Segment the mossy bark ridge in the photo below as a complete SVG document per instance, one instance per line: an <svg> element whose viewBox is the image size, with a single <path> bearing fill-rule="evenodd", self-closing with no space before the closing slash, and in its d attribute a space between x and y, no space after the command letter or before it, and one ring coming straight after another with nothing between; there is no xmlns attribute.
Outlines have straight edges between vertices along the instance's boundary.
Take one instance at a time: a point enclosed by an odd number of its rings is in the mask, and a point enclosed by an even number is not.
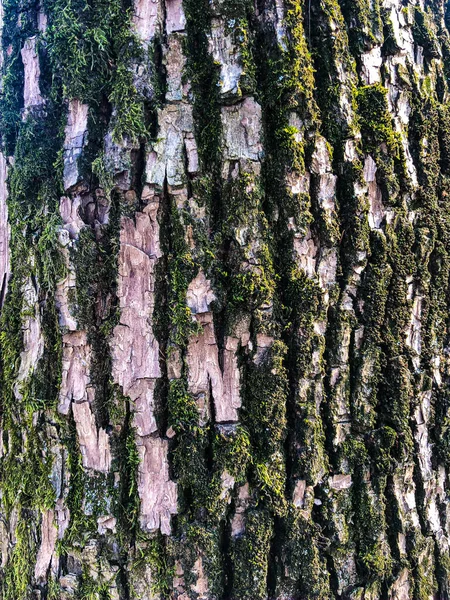
<svg viewBox="0 0 450 600"><path fill-rule="evenodd" d="M450 8L437 0L3 0L0 110L0 599L4 600L326 600L443 600L450 597L450 310Z"/></svg>

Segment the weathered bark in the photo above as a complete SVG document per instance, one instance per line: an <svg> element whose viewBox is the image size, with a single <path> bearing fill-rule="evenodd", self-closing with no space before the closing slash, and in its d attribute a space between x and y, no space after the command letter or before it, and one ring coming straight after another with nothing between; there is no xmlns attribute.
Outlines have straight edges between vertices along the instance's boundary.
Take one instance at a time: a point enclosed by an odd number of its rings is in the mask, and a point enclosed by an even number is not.
<svg viewBox="0 0 450 600"><path fill-rule="evenodd" d="M450 392L449 282L450 266L450 11L442 0L101 0L4 0L2 10L2 84L0 100L0 276L1 288L0 597L5 600L42 599L308 599L425 600L450 598Z"/></svg>

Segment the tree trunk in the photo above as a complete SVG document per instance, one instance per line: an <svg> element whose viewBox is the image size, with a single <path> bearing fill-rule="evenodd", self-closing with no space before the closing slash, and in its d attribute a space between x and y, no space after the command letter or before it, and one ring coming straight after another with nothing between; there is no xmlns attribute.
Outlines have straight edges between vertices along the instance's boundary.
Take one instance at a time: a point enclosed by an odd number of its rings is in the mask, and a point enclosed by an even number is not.
<svg viewBox="0 0 450 600"><path fill-rule="evenodd" d="M450 322L450 8L434 0L134 0L3 0L0 181L1 385L0 498L0 597L4 600L164 600L252 600L275 599L429 600L450 598Z"/></svg>

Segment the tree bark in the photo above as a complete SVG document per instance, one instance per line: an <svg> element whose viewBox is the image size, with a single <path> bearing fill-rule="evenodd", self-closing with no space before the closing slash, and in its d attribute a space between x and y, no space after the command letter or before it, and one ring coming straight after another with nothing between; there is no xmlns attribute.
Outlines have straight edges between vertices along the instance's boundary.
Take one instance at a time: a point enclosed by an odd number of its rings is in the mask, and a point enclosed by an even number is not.
<svg viewBox="0 0 450 600"><path fill-rule="evenodd" d="M46 599L151 600L250 600L277 599L428 600L449 598L450 477L449 311L450 295L450 10L442 0L68 0L3 0L0 118L0 368L0 597L4 600Z"/></svg>

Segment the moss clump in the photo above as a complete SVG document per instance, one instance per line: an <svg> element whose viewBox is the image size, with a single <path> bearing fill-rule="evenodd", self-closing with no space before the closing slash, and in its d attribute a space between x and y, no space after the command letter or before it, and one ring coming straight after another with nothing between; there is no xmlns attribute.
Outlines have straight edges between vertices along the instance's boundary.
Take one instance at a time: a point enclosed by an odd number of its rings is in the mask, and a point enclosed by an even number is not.
<svg viewBox="0 0 450 600"><path fill-rule="evenodd" d="M279 558L277 567L278 581L276 596L290 598L297 597L302 598L326 600L334 597L331 592L326 560L319 550L320 527L302 516L297 509L291 507L287 515L283 518L279 543Z"/></svg>
<svg viewBox="0 0 450 600"><path fill-rule="evenodd" d="M15 536L16 540L11 557L1 579L0 588L2 599L7 600L27 600L30 598L31 588L30 583L33 578L33 567L35 560L37 550L35 540L33 534L33 518L31 513L21 512L18 523L15 529Z"/></svg>
<svg viewBox="0 0 450 600"><path fill-rule="evenodd" d="M158 532L154 537L149 537L141 532L137 536L137 542L135 550L135 555L132 561L130 569L132 574L131 588L133 589L133 581L139 582L140 587L142 583L145 579L144 572L150 566L151 576L151 585L147 593L159 595L160 594L164 597L170 597L172 589L175 572L174 566L170 554L167 539ZM139 592L135 589L135 598Z"/></svg>
<svg viewBox="0 0 450 600"><path fill-rule="evenodd" d="M434 425L432 432L435 443L436 458L446 466L450 466L450 397L448 393L445 389L440 389L435 391L434 396L434 404L436 412Z"/></svg>
<svg viewBox="0 0 450 600"><path fill-rule="evenodd" d="M122 547L126 549L132 542L138 531L138 523L140 507L140 500L138 492L138 479L139 455L135 439L135 432L130 422L130 408L127 400L117 393L116 402L121 401L126 403L126 414L123 420L123 426L119 438L116 442L114 456L117 461L120 474L120 483L117 490L117 494L115 506L115 512L118 516L119 537L121 538Z"/></svg>
<svg viewBox="0 0 450 600"><path fill-rule="evenodd" d="M119 0L102 0L94 4L84 0L75 0L68 4L62 0L45 0L44 5L45 11L49 18L49 25L45 35L45 39L54 75L61 81L65 97L76 98L99 108L104 96L114 105L114 111L112 121L113 138L119 143L125 136L135 142L140 138L146 137L148 133L145 114L148 93L138 91L133 78L133 68L135 64L144 61L145 53L132 31L131 25L132 11Z"/></svg>
<svg viewBox="0 0 450 600"><path fill-rule="evenodd" d="M176 207L172 205L171 214L168 256L169 288L168 298L169 320L171 326L170 341L179 346L184 346L190 336L198 332L198 326L186 302L186 294L189 283L195 276L198 268L186 243L183 226Z"/></svg>
<svg viewBox="0 0 450 600"><path fill-rule="evenodd" d="M15 0L6 0L3 5L4 10L2 32L3 67L2 80L2 88L0 94L0 113L1 137L2 145L7 156L12 155L21 123L21 115L24 104L23 94L24 84L24 69L20 52L24 42L27 38L36 34L37 30L36 14L32 3Z"/></svg>
<svg viewBox="0 0 450 600"><path fill-rule="evenodd" d="M342 141L353 136L352 126L347 123L347 118L341 107L341 96L351 99L356 81L355 64L349 48L349 42L346 25L339 3L334 0L326 0L316 6L311 3L311 12L308 20L309 40L316 71L315 81L317 90L316 96L323 122L323 134L336 150ZM346 73L346 80L342 82L338 70Z"/></svg>
<svg viewBox="0 0 450 600"><path fill-rule="evenodd" d="M60 221L54 214L59 203L61 167L59 161L58 144L62 139L64 116L59 106L60 98L57 89L52 89L44 114L30 113L18 126L13 139L3 141L7 146L14 141L16 162L9 170L7 202L11 229L11 264L13 271L1 317L0 351L2 367L1 371L3 451L0 463L1 475L2 507L7 517L15 510L19 516L17 528L18 534L17 557L14 552L7 566L6 586L13 597L28 597L27 583L33 580L29 570L34 560L34 547L33 532L38 526L37 519L38 511L53 508L56 499L51 480L53 458L50 449L51 428L44 411L51 413L57 402L61 372L61 342L54 296L56 285L65 272L57 238ZM24 348L22 324L27 318L40 321L44 343L43 355L28 373L21 373L21 382L17 381ZM36 303L30 306L24 296L26 287L33 287L37 297ZM27 561L28 567L23 569L22 560Z"/></svg>
<svg viewBox="0 0 450 600"><path fill-rule="evenodd" d="M252 458L251 445L249 433L242 425L238 424L235 428L230 431L216 429L214 433L213 448L215 475L218 486L221 475L226 471L234 477L236 485L244 485L247 479L247 468L252 462Z"/></svg>
<svg viewBox="0 0 450 600"><path fill-rule="evenodd" d="M286 352L286 346L281 342L274 342L259 364L252 364L248 365L245 381L245 399L241 414L243 422L249 432L252 445L252 454L255 466L254 474L257 484L274 512L282 513L285 509L284 489L286 476L284 466L283 445L286 435L286 400L288 392L287 373L283 363Z"/></svg>
<svg viewBox="0 0 450 600"><path fill-rule="evenodd" d="M182 533L174 545L174 550L180 559L184 574L185 588L190 598L194 599L198 596L194 589L198 583L197 577L203 573L208 583L208 594L214 599L223 597L224 591L224 580L223 557L221 553L221 529L217 527L211 527L197 521L186 521L181 521Z"/></svg>
<svg viewBox="0 0 450 600"><path fill-rule="evenodd" d="M365 444L360 440L355 439L346 441L346 453L353 467L352 502L354 525L352 529L354 540L356 547L358 569L364 581L373 582L380 582L386 580L391 575L392 563L387 545L383 539L383 534L386 528L382 491L385 481L381 476L374 480L375 491L369 481L368 475L369 457Z"/></svg>
<svg viewBox="0 0 450 600"><path fill-rule="evenodd" d="M2 145L8 155L12 155L14 150L15 143L20 122L20 115L23 108L23 96L24 76L23 65L20 57L16 55L12 60L10 60L2 79L2 92L0 96L0 120L2 132Z"/></svg>
<svg viewBox="0 0 450 600"><path fill-rule="evenodd" d="M353 55L357 59L364 52L369 50L381 41L383 24L381 18L381 9L379 0L377 0L370 5L363 0L344 0L341 4L343 14L348 27L349 45Z"/></svg>
<svg viewBox="0 0 450 600"><path fill-rule="evenodd" d="M208 426L199 426L199 412L195 400L187 390L184 380L171 380L169 389L168 404L169 425L173 427L177 434L177 442L172 455L175 474L182 490L185 501L181 503L182 509L189 512L195 516L202 507L207 507L209 475L206 463L206 451L208 444Z"/></svg>
<svg viewBox="0 0 450 600"><path fill-rule="evenodd" d="M280 53L278 60L270 65L272 70L278 73L278 83L275 78L271 80L272 86L265 91L270 100L284 111L295 109L299 114L308 115L312 122L319 118L317 106L314 99L314 71L311 58L306 39L304 28L304 14L305 10L304 3L300 0L289 0L286 4L286 10L284 23L287 30L287 35L284 41L285 46ZM282 126L282 118L278 123Z"/></svg>
<svg viewBox="0 0 450 600"><path fill-rule="evenodd" d="M88 567L84 565L79 581L79 585L76 594L76 598L80 600L111 600L110 588L112 581L105 581L103 577L96 579L92 576Z"/></svg>
<svg viewBox="0 0 450 600"><path fill-rule="evenodd" d="M186 17L186 28L187 34L184 48L184 52L187 58L186 69L186 75L191 83L194 96L193 114L195 126L195 133L200 156L203 162L205 171L217 167L220 153L220 143L221 127L220 110L218 102L218 90L219 72L209 51L207 33L210 29L211 23L211 9L208 0L184 0L183 6Z"/></svg>
<svg viewBox="0 0 450 600"><path fill-rule="evenodd" d="M270 235L268 221L262 209L262 191L258 181L252 173L241 172L238 177L225 183L222 192L227 200L220 215L220 228L213 241L209 270L214 274L214 280L218 298L216 309L225 309L226 328L232 331L235 324L242 316L251 314L257 329L269 328L277 280L274 268L273 259L268 240ZM256 248L254 238L260 240Z"/></svg>
<svg viewBox="0 0 450 600"><path fill-rule="evenodd" d="M235 479L236 484L244 484L247 479L247 467L252 459L250 442L248 432L241 426L228 430L199 424L199 411L196 401L187 391L183 380L172 380L169 387L168 406L169 423L177 433L173 451L173 468L178 482L180 511L174 538L173 554L181 561L187 590L196 585L196 572L199 556L208 581L209 592L215 597L221 597L224 589L224 569L222 551L223 520L229 510L228 495L232 493L232 488L224 493L222 476L225 471Z"/></svg>
<svg viewBox="0 0 450 600"><path fill-rule="evenodd" d="M258 455L265 456L278 450L285 435L285 401L287 390L286 371L283 362L287 347L281 342L274 342L260 363L248 366L245 383L245 404L243 416L243 421L247 426L253 437L252 442Z"/></svg>
<svg viewBox="0 0 450 600"><path fill-rule="evenodd" d="M389 112L387 102L387 89L378 83L372 85L361 87L356 92L356 99L358 107L359 121L364 148L368 152L375 152L381 143L386 143L390 153L396 152L397 148L397 141L394 134L392 123L392 118Z"/></svg>
<svg viewBox="0 0 450 600"><path fill-rule="evenodd" d="M42 446L46 443L45 436L45 427L41 421L33 427L31 415L27 417L22 425L22 435L18 432L17 424L6 421L10 434L5 446L5 453L0 464L2 479L3 505L6 515L10 516L12 509L16 506L29 510L34 508L43 510L53 508L55 500L55 492L51 483L52 456L47 455Z"/></svg>
<svg viewBox="0 0 450 600"><path fill-rule="evenodd" d="M437 38L431 27L429 16L419 7L414 7L414 17L413 34L414 42L423 48L424 56L429 60L440 57L440 52Z"/></svg>
<svg viewBox="0 0 450 600"><path fill-rule="evenodd" d="M104 191L107 197L110 197L112 191L114 187L114 178L112 174L112 169L108 162L108 158L102 150L91 164L92 172L98 179L99 185Z"/></svg>
<svg viewBox="0 0 450 600"><path fill-rule="evenodd" d="M437 591L438 587L435 576L435 571L433 545L432 540L428 540L419 534L414 535L410 535L408 541L408 547L412 573L414 598L421 600L425 600L433 596Z"/></svg>
<svg viewBox="0 0 450 600"><path fill-rule="evenodd" d="M96 520L86 515L83 510L85 476L82 463L82 458L76 435L76 428L72 417L68 424L67 436L65 440L65 444L68 450L67 464L71 478L71 483L67 498L67 505L70 511L71 519L63 539L60 543L59 552L63 553L73 545L80 542L87 531L95 531L97 526Z"/></svg>
<svg viewBox="0 0 450 600"><path fill-rule="evenodd" d="M246 522L245 533L234 541L232 547L233 577L231 597L235 599L250 600L262 600L267 598L267 579L269 568L270 547L273 534L273 521L269 512L263 508L251 508L246 513Z"/></svg>

